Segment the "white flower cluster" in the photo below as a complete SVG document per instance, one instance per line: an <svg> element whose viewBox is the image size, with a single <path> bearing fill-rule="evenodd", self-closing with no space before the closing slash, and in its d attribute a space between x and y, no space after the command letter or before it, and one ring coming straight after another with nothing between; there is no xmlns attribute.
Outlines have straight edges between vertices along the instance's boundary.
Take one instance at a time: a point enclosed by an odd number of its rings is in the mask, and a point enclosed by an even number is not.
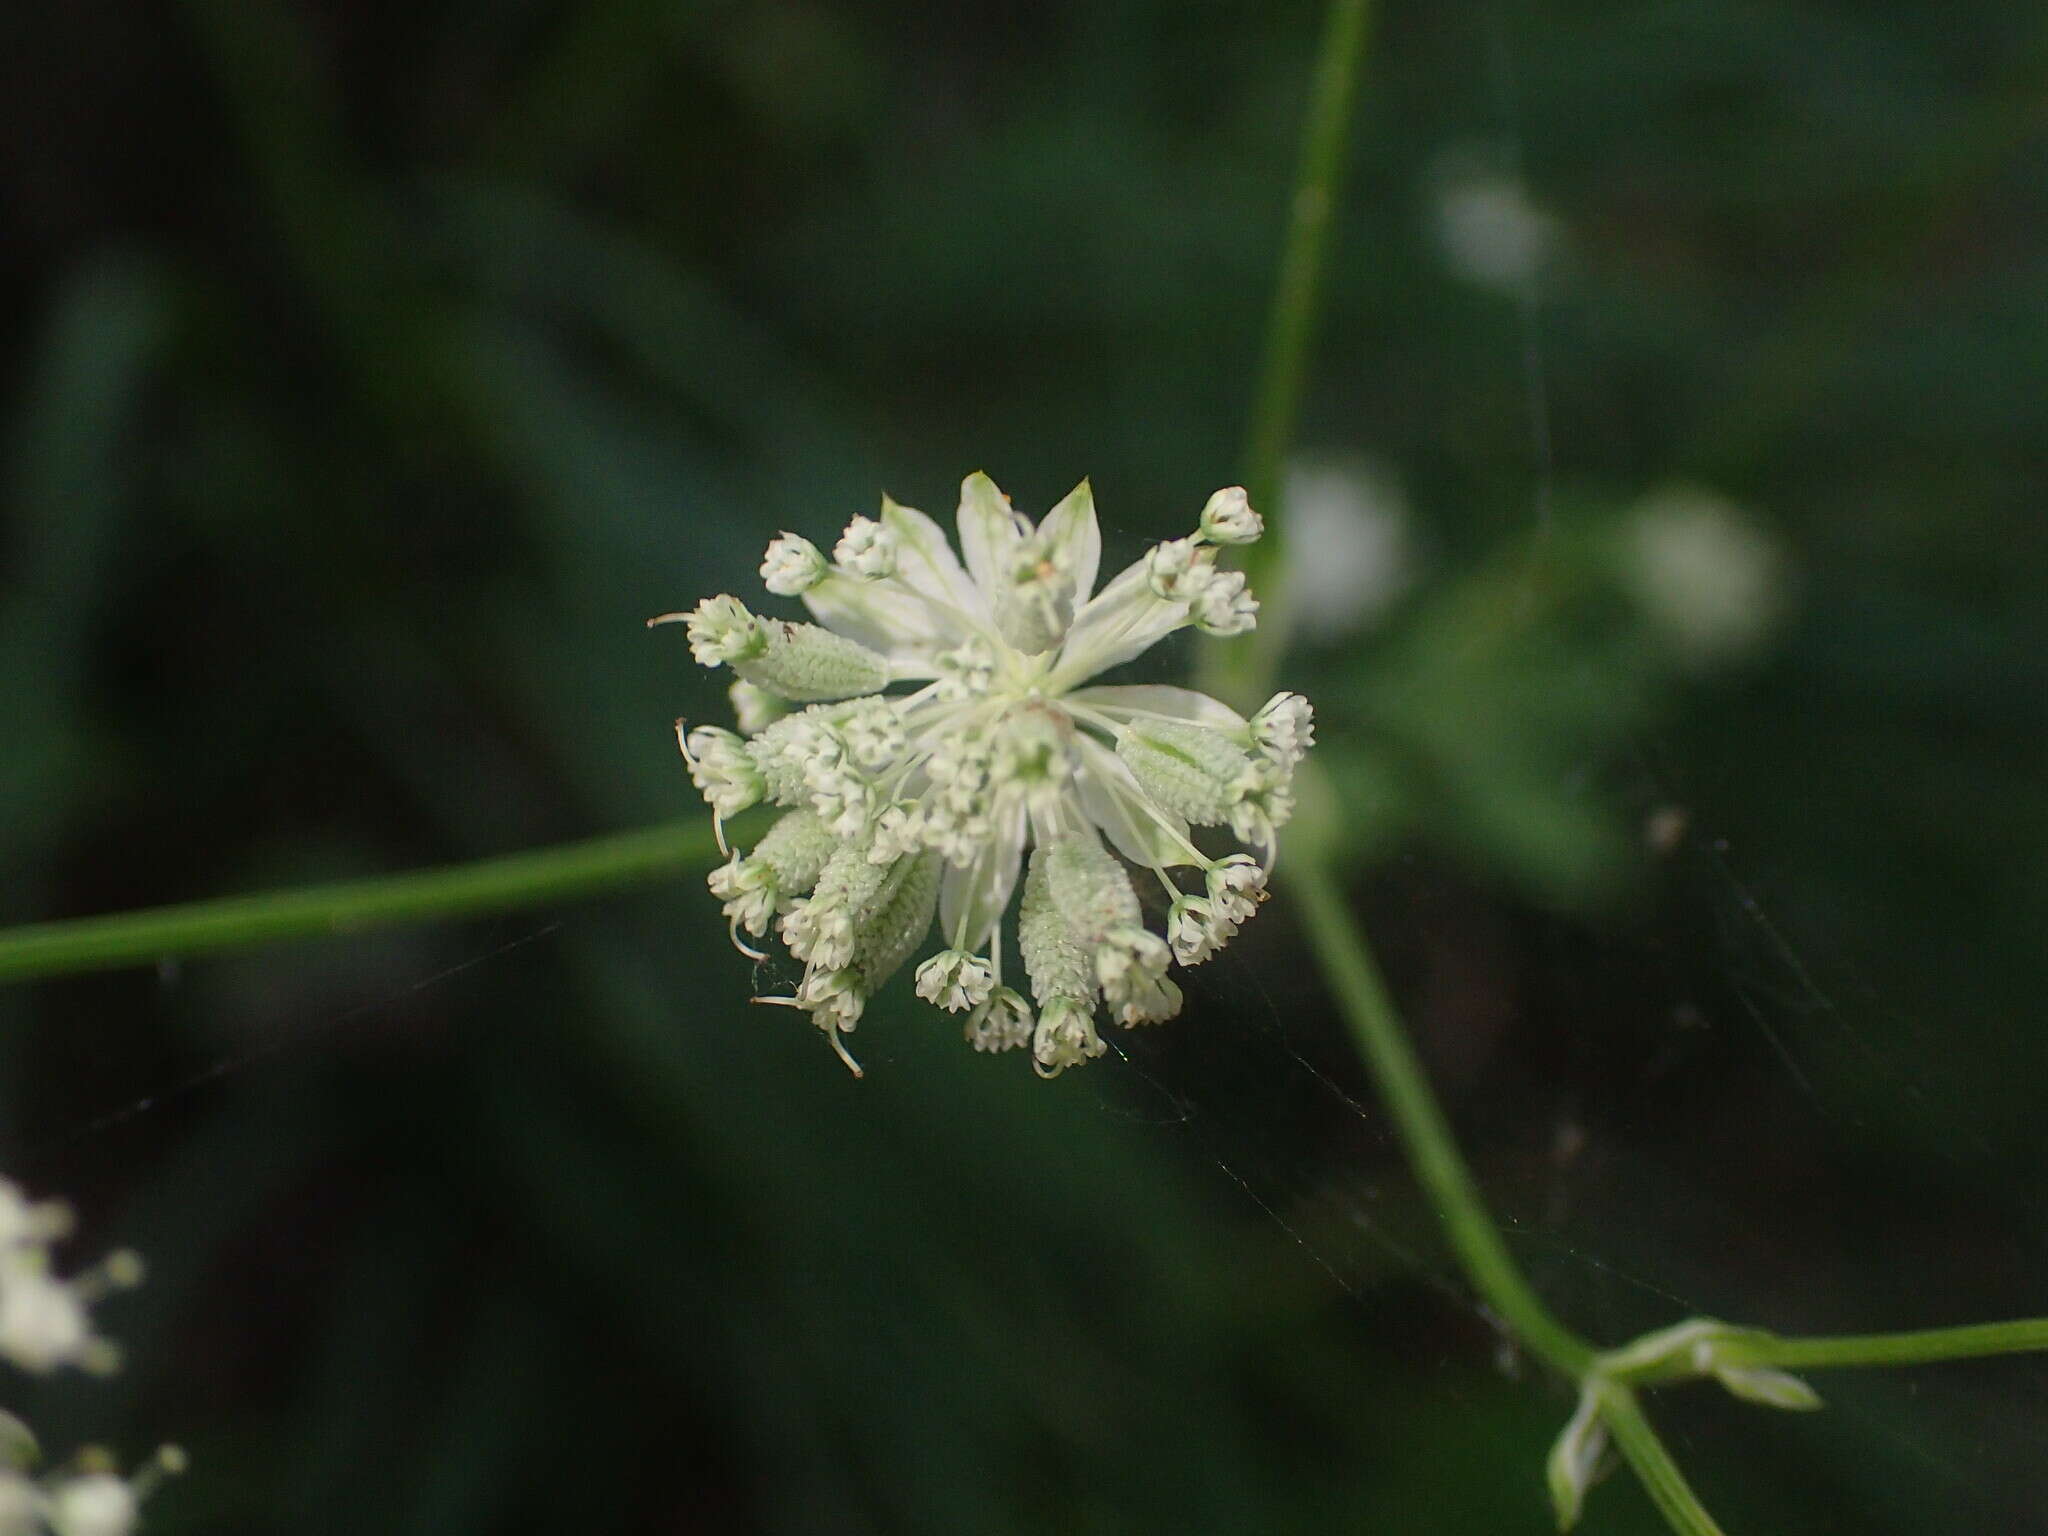
<svg viewBox="0 0 2048 1536"><path fill-rule="evenodd" d="M933 519L884 497L878 518L855 517L828 560L815 544L787 532L770 544L761 571L770 592L802 598L817 624L759 618L729 594L650 622L684 622L697 661L731 667L739 731L677 725L684 758L725 845L723 821L762 802L787 808L756 845L709 876L739 948L775 929L804 972L791 996L759 999L805 1010L857 1075L844 1041L881 983L921 949L936 917L944 947L916 969L918 996L965 1019L966 1039L981 1051L1028 1047L1042 1076L1104 1053L1097 1010L1127 1026L1173 1018L1183 999L1168 971L1215 955L1263 901L1279 831L1293 811L1292 774L1313 741L1311 709L1298 694L1280 693L1249 719L1201 693L1160 685L1086 686L1182 627L1226 637L1250 631L1258 609L1241 573L1217 567L1218 548L1257 540L1263 524L1239 487L1211 496L1192 535L1162 543L1097 590L1101 542L1090 489L1085 482L1034 525L981 473L961 485L958 557ZM1022 875L1015 934L1031 997L1004 983L1004 922ZM1163 936L1148 930L1131 870L1157 877L1166 911ZM1192 838L1203 827L1224 827L1262 855L1206 853Z"/></svg>
<svg viewBox="0 0 2048 1536"><path fill-rule="evenodd" d="M52 1270L51 1247L71 1231L71 1210L59 1202L29 1202L18 1187L0 1178L0 1357L30 1374L44 1375L68 1365L103 1374L118 1366L118 1351L90 1329L89 1305L110 1291L136 1286L142 1279L142 1262L133 1252L118 1251L93 1269L63 1281ZM105 1453L88 1449L69 1469L36 1479L26 1472L39 1455L35 1437L19 1419L0 1410L0 1536L128 1536L136 1527L140 1502L164 1475L184 1469L183 1452L166 1446L133 1477L122 1479Z"/></svg>

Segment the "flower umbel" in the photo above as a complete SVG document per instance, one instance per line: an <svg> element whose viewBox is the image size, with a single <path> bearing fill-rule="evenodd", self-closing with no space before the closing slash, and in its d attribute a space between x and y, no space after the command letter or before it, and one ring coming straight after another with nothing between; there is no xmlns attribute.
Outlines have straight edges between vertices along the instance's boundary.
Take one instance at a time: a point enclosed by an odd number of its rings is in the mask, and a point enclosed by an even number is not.
<svg viewBox="0 0 2048 1536"><path fill-rule="evenodd" d="M119 1351L92 1331L89 1308L107 1294L142 1283L142 1262L132 1251L117 1251L92 1269L61 1279L55 1271L52 1249L73 1227L70 1207L55 1201L30 1202L17 1185L0 1177L0 1361L38 1377L70 1366L100 1375L116 1369ZM130 1536L137 1526L140 1504L165 1476L184 1470L185 1454L179 1447L165 1446L126 1479L120 1476L108 1451L85 1447L67 1467L36 1477L28 1469L41 1457L36 1436L22 1420L0 1409L0 1536Z"/></svg>
<svg viewBox="0 0 2048 1536"><path fill-rule="evenodd" d="M961 484L958 556L935 520L884 497L877 518L855 517L827 559L810 541L785 533L770 545L761 570L771 593L800 597L816 624L759 617L726 593L649 622L683 622L699 663L732 668L739 731L677 725L684 756L723 836L723 820L762 800L785 809L765 837L709 877L740 948L774 928L805 972L790 996L756 999L805 1010L857 1076L844 1043L876 989L923 948L936 918L941 947L917 968L918 996L964 1018L964 1037L979 1051L1029 1047L1041 1076L1105 1053L1096 1014L1126 1026L1171 1019L1183 1004L1169 967L1201 963L1228 942L1263 900L1279 831L1292 811L1291 777L1314 738L1308 703L1283 692L1249 720L1204 694L1165 685L1090 685L1182 627L1229 637L1253 628L1258 606L1239 572L1217 568L1218 549L1256 540L1263 524L1238 487L1211 496L1192 535L1160 544L1097 590L1101 537L1086 481L1034 524L982 473ZM1015 936L1031 997L1004 983L1005 919L1022 884ZM1192 827L1223 827L1260 854L1207 852L1193 840ZM1163 934L1148 928L1132 873L1160 882Z"/></svg>

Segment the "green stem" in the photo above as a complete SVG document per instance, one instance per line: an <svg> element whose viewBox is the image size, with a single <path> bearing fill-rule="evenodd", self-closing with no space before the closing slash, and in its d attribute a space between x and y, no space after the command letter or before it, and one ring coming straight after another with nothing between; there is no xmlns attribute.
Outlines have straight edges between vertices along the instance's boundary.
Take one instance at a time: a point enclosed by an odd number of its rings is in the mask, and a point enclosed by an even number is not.
<svg viewBox="0 0 2048 1536"><path fill-rule="evenodd" d="M1293 441L1321 304L1329 236L1340 198L1345 151L1360 67L1366 52L1371 14L1370 0L1331 0L1318 50L1315 76L1289 205L1283 249L1270 307L1244 457L1245 485L1252 503L1268 520L1265 538L1245 552L1245 570L1264 607L1260 627L1241 646L1212 650L1204 657L1206 689L1242 698L1263 692L1286 638L1280 600L1285 548L1281 502L1286 456Z"/></svg>
<svg viewBox="0 0 2048 1536"><path fill-rule="evenodd" d="M1533 1352L1567 1375L1583 1378L1597 1352L1551 1314L1509 1255L1403 1031L1375 962L1319 849L1312 848L1294 862L1289 884L1307 927L1309 941L1396 1124L1406 1150L1468 1276L1503 1323Z"/></svg>
<svg viewBox="0 0 2048 1536"><path fill-rule="evenodd" d="M1604 1382L1598 1389L1601 1416L1619 1449L1670 1526L1682 1536L1726 1536L1722 1529L1702 1504L1639 1405L1635 1392L1618 1383Z"/></svg>
<svg viewBox="0 0 2048 1536"><path fill-rule="evenodd" d="M1747 1337L1722 1346L1720 1356L1731 1364L1794 1368L1910 1365L2048 1349L2048 1318L2029 1319L1883 1334L1782 1338L1766 1335Z"/></svg>
<svg viewBox="0 0 2048 1536"><path fill-rule="evenodd" d="M709 827L696 819L546 849L406 874L32 925L0 932L0 982L148 963L275 942L549 904L662 878L708 861L715 851Z"/></svg>

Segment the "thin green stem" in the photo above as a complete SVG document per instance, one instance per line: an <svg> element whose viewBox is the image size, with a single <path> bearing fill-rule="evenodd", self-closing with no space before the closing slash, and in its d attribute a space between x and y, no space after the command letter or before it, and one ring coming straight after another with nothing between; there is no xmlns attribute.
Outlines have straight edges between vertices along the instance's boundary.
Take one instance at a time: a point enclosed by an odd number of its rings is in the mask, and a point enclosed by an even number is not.
<svg viewBox="0 0 2048 1536"><path fill-rule="evenodd" d="M1373 956L1320 852L1313 848L1293 863L1289 884L1305 922L1310 943L1397 1126L1405 1148L1465 1270L1496 1315L1529 1349L1568 1376L1582 1378L1595 1359L1595 1349L1555 1318L1527 1282L1508 1253L1404 1033Z"/></svg>
<svg viewBox="0 0 2048 1536"><path fill-rule="evenodd" d="M1281 504L1285 459L1293 441L1320 311L1330 231L1339 205L1345 154L1358 76L1366 51L1372 8L1369 0L1331 0L1318 50L1315 74L1287 216L1283 249L1270 306L1244 456L1244 482L1252 502L1268 521L1265 538L1246 552L1245 569L1263 604L1261 627L1242 645L1205 656L1204 686L1212 691L1243 698L1263 692L1286 639L1280 588L1284 571L1285 535Z"/></svg>
<svg viewBox="0 0 2048 1536"><path fill-rule="evenodd" d="M1796 1368L1910 1365L2048 1349L2048 1317L1882 1334L1782 1338L1770 1335L1745 1336L1721 1347L1720 1356L1730 1364Z"/></svg>
<svg viewBox="0 0 2048 1536"><path fill-rule="evenodd" d="M142 964L282 941L521 908L588 896L665 877L709 861L714 852L710 828L695 819L471 863L384 877L25 926L0 933L0 982Z"/></svg>
<svg viewBox="0 0 2048 1536"><path fill-rule="evenodd" d="M1627 1460L1667 1523L1682 1536L1726 1536L1722 1529L1702 1504L1644 1413L1632 1389L1617 1383L1603 1382L1598 1389L1601 1415L1623 1457Z"/></svg>

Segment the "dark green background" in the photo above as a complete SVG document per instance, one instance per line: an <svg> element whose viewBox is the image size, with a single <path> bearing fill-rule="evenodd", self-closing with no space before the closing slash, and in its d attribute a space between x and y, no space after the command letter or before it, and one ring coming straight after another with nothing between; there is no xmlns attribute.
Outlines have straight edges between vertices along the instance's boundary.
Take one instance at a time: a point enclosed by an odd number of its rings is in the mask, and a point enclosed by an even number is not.
<svg viewBox="0 0 2048 1536"><path fill-rule="evenodd" d="M0 919L27 921L477 856L698 812L668 722L721 714L717 685L644 616L753 584L760 546L784 526L824 540L883 490L940 513L974 467L1035 509L1092 474L1114 558L1182 526L1237 460L1319 15L1311 4L78 2L11 9L0 36L8 434L0 574ZM1800 1332L1922 1325L2048 1311L2041 959L2048 769L2048 23L2029 5L1581 4L1386 8L1365 79L1304 443L1373 457L1406 487L1416 579L1365 632L1289 659L1352 817L1351 888L1517 1254L1568 1319L1606 1343L1697 1310ZM1504 1349L1439 1248L1282 895L1225 958L1191 976L1186 1016L1056 1085L971 1051L900 982L863 1023L858 1084L793 1015L746 1008L751 979L696 878L587 906L37 986L0 995L0 1169L83 1205L87 1250L140 1246L155 1277L104 1315L132 1356L119 1382L7 1386L51 1444L186 1442L195 1471L150 1507L155 1532L1542 1532L1541 1457L1570 1400ZM1819 1378L1829 1411L1791 1420L1689 1388L1653 1404L1708 1502L1735 1532L2048 1531L2048 1375L2009 1361ZM1613 548L1637 498L1675 479L1711 485L1769 530L1789 575L1785 622L1741 665L1686 667L1615 578ZM1432 232L1437 169L1457 151L1520 166L1568 242L1527 303L1457 277ZM1593 1496L1593 1536L1661 1528L1625 1475ZM1668 854L1641 835L1660 806L1686 816ZM1553 458L1531 448L1539 384Z"/></svg>

